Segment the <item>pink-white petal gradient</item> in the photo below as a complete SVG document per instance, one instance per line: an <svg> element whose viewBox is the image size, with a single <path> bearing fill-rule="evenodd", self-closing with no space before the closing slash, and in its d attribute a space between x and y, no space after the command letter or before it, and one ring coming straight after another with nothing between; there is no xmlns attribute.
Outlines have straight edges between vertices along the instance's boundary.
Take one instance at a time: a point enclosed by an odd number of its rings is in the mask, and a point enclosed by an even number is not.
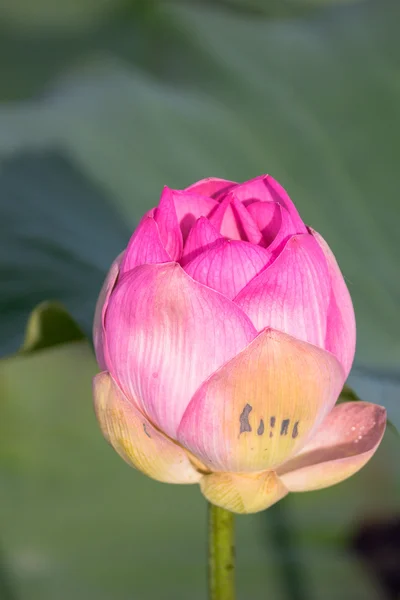
<svg viewBox="0 0 400 600"><path fill-rule="evenodd" d="M327 334L325 344L326 349L335 354L342 364L348 376L354 359L356 343L356 324L353 306L350 294L334 255L326 242L318 232L310 230L312 234L320 246L325 255L328 265L331 278L331 290L330 301L328 309Z"/></svg>
<svg viewBox="0 0 400 600"><path fill-rule="evenodd" d="M120 265L123 260L124 252L122 252L113 262L109 270L100 292L96 305L93 326L93 341L97 362L102 370L106 369L106 360L105 356L107 351L106 346L106 336L104 326L104 316L107 309L109 299L120 272Z"/></svg>
<svg viewBox="0 0 400 600"><path fill-rule="evenodd" d="M386 424L386 412L383 407L365 402L351 402L336 405L322 423L316 433L300 453L278 469L278 474L285 485L290 491L305 491L319 489L333 485L348 478L359 470L366 464L376 451L382 439Z"/></svg>
<svg viewBox="0 0 400 600"><path fill-rule="evenodd" d="M169 436L174 437L182 416L194 392L213 372L243 349L256 335L255 330L247 316L232 302L222 295L196 282L175 262L156 265L143 265L122 277L110 300L106 317L107 336L109 356L108 369L128 398L137 398L144 413Z"/></svg>
<svg viewBox="0 0 400 600"><path fill-rule="evenodd" d="M228 240L223 238L213 244L211 248L201 253L184 266L185 271L194 279L232 299L267 265L271 257L270 253L265 249L243 241Z"/></svg>
<svg viewBox="0 0 400 600"><path fill-rule="evenodd" d="M321 249L312 236L303 234L291 237L282 252L268 268L255 278L240 292L235 301L250 318L259 332L267 326L282 331L299 339L324 348L327 330L327 314L330 297L330 279L327 262Z"/></svg>

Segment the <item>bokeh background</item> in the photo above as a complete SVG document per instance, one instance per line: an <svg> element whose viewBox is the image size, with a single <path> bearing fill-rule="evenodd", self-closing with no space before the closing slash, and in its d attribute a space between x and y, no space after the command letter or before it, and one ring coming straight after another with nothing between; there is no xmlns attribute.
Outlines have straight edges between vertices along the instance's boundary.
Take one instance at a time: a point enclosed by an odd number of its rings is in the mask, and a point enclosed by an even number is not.
<svg viewBox="0 0 400 600"><path fill-rule="evenodd" d="M88 340L96 297L109 264L123 248L142 213L156 203L163 185L179 188L210 175L241 181L268 171L286 187L306 221L323 234L338 257L354 300L358 325L358 350L350 382L361 398L386 405L393 425L400 425L400 237L399 233L400 87L399 0L1 0L0 7L0 388L0 600L148 600L163 598L202 600L206 599L206 507L197 487L160 485L133 471L106 445L97 428L92 409L91 379L97 369ZM374 600L399 597L400 539L400 440L391 427L375 457L362 472L341 485L320 492L292 495L263 514L237 518L239 598L286 600Z"/></svg>

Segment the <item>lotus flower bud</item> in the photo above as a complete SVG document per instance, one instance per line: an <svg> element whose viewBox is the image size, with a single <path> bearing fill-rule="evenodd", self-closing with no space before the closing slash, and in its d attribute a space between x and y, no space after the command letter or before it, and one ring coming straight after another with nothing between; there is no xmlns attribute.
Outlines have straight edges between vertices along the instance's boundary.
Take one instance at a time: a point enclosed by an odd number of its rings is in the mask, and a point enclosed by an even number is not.
<svg viewBox="0 0 400 600"><path fill-rule="evenodd" d="M101 373L94 378L95 409L105 438L128 463L156 480L172 483L197 483L208 500L239 514L263 510L292 491L313 490L335 484L359 470L375 452L384 433L386 418L384 408L363 402L335 405L353 361L355 349L355 319L350 295L333 254L321 236L304 224L286 191L268 174L240 184L211 177L180 191L164 188L158 206L145 214L125 250L112 265L98 300L94 326L94 342Z"/></svg>

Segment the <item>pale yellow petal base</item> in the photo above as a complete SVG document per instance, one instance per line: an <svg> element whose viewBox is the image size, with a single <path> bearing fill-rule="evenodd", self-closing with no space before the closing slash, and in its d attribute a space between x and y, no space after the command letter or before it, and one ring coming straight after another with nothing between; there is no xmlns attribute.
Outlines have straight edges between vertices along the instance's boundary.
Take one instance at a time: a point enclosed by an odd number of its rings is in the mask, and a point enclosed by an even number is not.
<svg viewBox="0 0 400 600"><path fill-rule="evenodd" d="M200 483L201 491L208 501L216 505L235 513L242 514L255 513L263 510L269 507L284 497L289 492L277 476L273 471L268 471L263 473L253 474L221 473L212 473L203 477Z"/></svg>
<svg viewBox="0 0 400 600"><path fill-rule="evenodd" d="M184 449L176 444L156 429L134 404L128 401L107 371L95 376L93 385L96 415L105 438L125 461L148 476L159 481L170 483L187 484L199 483L201 475L193 465Z"/></svg>

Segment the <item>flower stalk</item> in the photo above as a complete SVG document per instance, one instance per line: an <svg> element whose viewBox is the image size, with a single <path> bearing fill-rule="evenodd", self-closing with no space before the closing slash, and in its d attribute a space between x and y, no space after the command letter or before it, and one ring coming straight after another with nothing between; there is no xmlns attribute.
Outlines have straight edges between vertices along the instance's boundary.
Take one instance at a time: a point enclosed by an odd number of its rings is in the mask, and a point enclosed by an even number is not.
<svg viewBox="0 0 400 600"><path fill-rule="evenodd" d="M208 505L209 531L209 600L235 600L235 557L234 534L234 514L222 508L209 503Z"/></svg>

